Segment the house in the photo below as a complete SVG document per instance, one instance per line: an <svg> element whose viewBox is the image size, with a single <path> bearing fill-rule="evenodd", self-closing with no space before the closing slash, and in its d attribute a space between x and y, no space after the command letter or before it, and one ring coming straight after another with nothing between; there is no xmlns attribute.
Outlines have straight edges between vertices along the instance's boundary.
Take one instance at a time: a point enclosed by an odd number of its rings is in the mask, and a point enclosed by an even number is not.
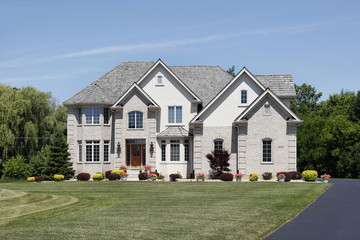
<svg viewBox="0 0 360 240"><path fill-rule="evenodd" d="M296 170L296 138L297 126L302 122L290 109L290 100L296 96L292 75L254 75L244 67L234 78L218 66L168 66L160 59L156 62L124 62L119 65L63 103L68 109L67 125L69 149L76 173L87 172L92 174L120 168L121 165L126 165L129 170L137 170L144 165L150 165L160 173L166 176L179 172L185 177L189 178L200 172L209 174L210 168L205 155L216 149L224 149L231 153L229 162L232 173L240 172L244 174L270 172L289 171Z"/></svg>

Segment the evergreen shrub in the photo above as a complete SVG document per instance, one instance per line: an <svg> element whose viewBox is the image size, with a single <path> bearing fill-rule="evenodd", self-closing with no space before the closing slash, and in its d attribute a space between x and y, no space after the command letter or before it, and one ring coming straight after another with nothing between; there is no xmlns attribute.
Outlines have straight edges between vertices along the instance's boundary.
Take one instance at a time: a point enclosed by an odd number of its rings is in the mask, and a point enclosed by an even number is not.
<svg viewBox="0 0 360 240"><path fill-rule="evenodd" d="M271 180L272 178L272 173L270 172L264 172L262 175L263 179L266 180Z"/></svg>
<svg viewBox="0 0 360 240"><path fill-rule="evenodd" d="M303 171L302 176L305 181L316 181L317 177L318 179L318 175L317 171L313 170L305 170L307 171Z"/></svg>
<svg viewBox="0 0 360 240"><path fill-rule="evenodd" d="M225 181L233 181L233 174L229 173L222 173L224 174L220 175L220 180Z"/></svg>

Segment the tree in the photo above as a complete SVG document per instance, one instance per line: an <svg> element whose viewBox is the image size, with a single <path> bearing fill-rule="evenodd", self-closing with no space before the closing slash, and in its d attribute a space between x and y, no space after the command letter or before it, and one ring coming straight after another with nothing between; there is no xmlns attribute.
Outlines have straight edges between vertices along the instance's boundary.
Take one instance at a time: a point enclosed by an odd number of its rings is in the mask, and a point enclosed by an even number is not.
<svg viewBox="0 0 360 240"><path fill-rule="evenodd" d="M230 171L230 169L228 167L231 165L228 162L230 158L230 154L225 150L215 150L205 156L208 160L210 165L211 170L212 168L212 172L210 175L211 178L215 179L219 179L221 174L225 171Z"/></svg>
<svg viewBox="0 0 360 240"><path fill-rule="evenodd" d="M68 145L66 141L66 138L59 129L55 134L51 142L49 159L46 164L44 172L45 178L52 181L54 174L60 174L64 175L65 179L69 179L73 177L75 172L72 167L72 163L69 158L70 154L68 151Z"/></svg>
<svg viewBox="0 0 360 240"><path fill-rule="evenodd" d="M235 69L235 65L234 65L228 69L227 72L234 77L236 76Z"/></svg>
<svg viewBox="0 0 360 240"><path fill-rule="evenodd" d="M24 179L28 177L29 175L29 168L28 164L25 163L25 159L22 156L18 155L15 157L13 157L6 162L3 166L4 167L3 172L4 173L2 178L19 179Z"/></svg>
<svg viewBox="0 0 360 240"><path fill-rule="evenodd" d="M317 94L315 88L310 85L304 84L300 85L302 86L295 85L296 93L297 97L291 101L291 109L297 114L301 117L313 111L317 110L318 102L322 95L321 91Z"/></svg>
<svg viewBox="0 0 360 240"><path fill-rule="evenodd" d="M30 176L43 176L45 171L46 165L49 160L50 150L49 151L49 146L45 146L42 150L38 152L35 156L30 159L29 166Z"/></svg>

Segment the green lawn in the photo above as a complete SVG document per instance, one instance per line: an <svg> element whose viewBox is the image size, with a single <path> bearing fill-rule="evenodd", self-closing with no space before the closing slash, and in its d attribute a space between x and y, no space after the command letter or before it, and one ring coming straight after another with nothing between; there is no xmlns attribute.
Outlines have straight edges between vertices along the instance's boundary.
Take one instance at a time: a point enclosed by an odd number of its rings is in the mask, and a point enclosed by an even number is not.
<svg viewBox="0 0 360 240"><path fill-rule="evenodd" d="M328 188L332 184L307 183L247 182L238 183L234 182L76 182L18 183L0 183L0 239L153 239L261 239L269 234L294 217Z"/></svg>

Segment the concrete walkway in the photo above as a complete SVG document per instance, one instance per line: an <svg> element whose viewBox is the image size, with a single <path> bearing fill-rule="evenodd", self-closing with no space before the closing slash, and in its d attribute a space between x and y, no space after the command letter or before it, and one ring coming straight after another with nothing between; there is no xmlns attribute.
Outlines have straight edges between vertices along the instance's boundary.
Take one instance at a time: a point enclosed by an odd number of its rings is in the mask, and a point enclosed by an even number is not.
<svg viewBox="0 0 360 240"><path fill-rule="evenodd" d="M266 240L293 240L314 239L339 240L343 239L350 240L356 240L360 239L360 180L330 179L330 182L335 184L329 189L307 208L294 219L286 224L266 238Z"/></svg>

